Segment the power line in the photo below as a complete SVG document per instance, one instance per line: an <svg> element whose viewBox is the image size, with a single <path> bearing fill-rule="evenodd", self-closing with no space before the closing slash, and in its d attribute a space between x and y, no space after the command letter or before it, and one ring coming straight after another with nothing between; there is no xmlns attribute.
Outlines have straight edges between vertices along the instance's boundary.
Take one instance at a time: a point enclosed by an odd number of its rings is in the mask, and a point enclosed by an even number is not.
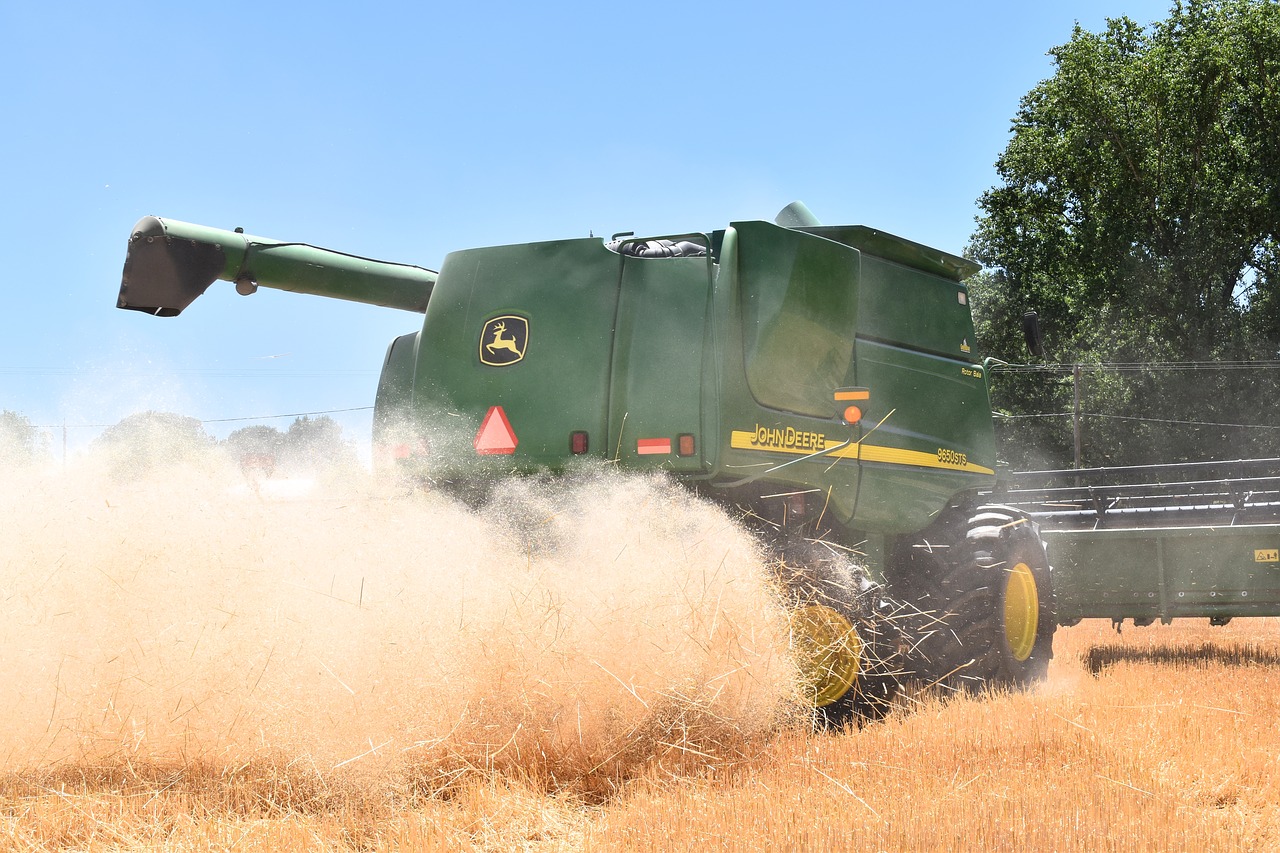
<svg viewBox="0 0 1280 853"><path fill-rule="evenodd" d="M1133 416L1111 415L1098 413L1089 416L1108 419L1186 425L1206 426L1249 429L1280 429L1280 425L1238 424L1212 422L1131 417Z"/></svg>
<svg viewBox="0 0 1280 853"><path fill-rule="evenodd" d="M373 406L356 407L326 410L270 415L207 419L200 419L199 423L204 424L223 423L291 418L373 410ZM107 428L116 424L37 424L32 427L40 429L85 428Z"/></svg>
<svg viewBox="0 0 1280 853"><path fill-rule="evenodd" d="M376 369L292 370L220 369L131 370L106 368L92 369L47 367L27 368L0 367L0 376L13 377L29 377L107 375L113 377L148 378L171 378L177 376L194 376L212 378L270 379L323 378L346 377L358 378L378 374Z"/></svg>
<svg viewBox="0 0 1280 853"><path fill-rule="evenodd" d="M1100 362L1060 363L1037 365L1015 364L993 364L990 371L997 373L1062 373L1069 374L1077 368L1084 372L1108 372L1187 371L1228 371L1273 370L1280 369L1280 360L1260 360L1254 361L1121 362Z"/></svg>
<svg viewBox="0 0 1280 853"><path fill-rule="evenodd" d="M1280 429L1280 425L1243 424L1155 418L1149 418L1098 413L1089 413L1081 412L1080 418L1096 418L1154 423L1248 429L1264 429L1273 430ZM1070 418L1075 415L1071 412L1035 414L1022 414L1014 415L995 412L995 418L1002 420L1060 418Z"/></svg>
<svg viewBox="0 0 1280 853"><path fill-rule="evenodd" d="M239 421L262 420L309 416L372 410L374 406L363 406L340 409L287 414L213 419L200 420L201 424L235 422Z"/></svg>

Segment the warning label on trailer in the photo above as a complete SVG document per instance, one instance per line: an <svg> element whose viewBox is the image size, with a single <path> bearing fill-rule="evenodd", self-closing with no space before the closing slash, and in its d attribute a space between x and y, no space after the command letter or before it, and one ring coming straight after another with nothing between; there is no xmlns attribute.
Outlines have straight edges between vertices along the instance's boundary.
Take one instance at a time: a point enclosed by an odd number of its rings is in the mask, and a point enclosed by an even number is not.
<svg viewBox="0 0 1280 853"><path fill-rule="evenodd" d="M1255 562L1260 563L1280 563L1280 549L1255 549Z"/></svg>

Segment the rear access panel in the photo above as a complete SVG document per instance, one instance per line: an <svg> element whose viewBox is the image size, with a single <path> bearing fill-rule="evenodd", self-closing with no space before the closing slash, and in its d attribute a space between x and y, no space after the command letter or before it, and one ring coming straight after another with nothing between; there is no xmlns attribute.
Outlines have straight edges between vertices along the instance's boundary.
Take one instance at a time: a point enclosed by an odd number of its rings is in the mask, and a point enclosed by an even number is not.
<svg viewBox="0 0 1280 853"><path fill-rule="evenodd" d="M417 353L412 402L414 417L429 446L431 475L439 477L498 475L560 469L570 457L574 433L583 433L588 452L599 453L605 448L609 379L621 268L621 258L595 238L465 250L447 256L426 313Z"/></svg>
<svg viewBox="0 0 1280 853"><path fill-rule="evenodd" d="M608 457L630 468L659 468L676 472L696 472L702 470L707 437L701 433L702 372L708 301L712 270L708 257L647 258L624 256L609 387L609 422L607 439Z"/></svg>

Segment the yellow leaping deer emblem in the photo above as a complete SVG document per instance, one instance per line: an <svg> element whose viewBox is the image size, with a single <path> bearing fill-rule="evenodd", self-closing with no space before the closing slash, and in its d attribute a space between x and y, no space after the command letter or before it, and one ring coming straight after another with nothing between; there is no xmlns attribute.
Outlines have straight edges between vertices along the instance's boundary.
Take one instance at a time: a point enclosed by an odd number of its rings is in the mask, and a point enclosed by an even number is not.
<svg viewBox="0 0 1280 853"><path fill-rule="evenodd" d="M528 338L528 323L525 318L516 316L504 316L489 320L485 325L481 335L480 359L482 363L494 366L506 366L520 361L524 356Z"/></svg>

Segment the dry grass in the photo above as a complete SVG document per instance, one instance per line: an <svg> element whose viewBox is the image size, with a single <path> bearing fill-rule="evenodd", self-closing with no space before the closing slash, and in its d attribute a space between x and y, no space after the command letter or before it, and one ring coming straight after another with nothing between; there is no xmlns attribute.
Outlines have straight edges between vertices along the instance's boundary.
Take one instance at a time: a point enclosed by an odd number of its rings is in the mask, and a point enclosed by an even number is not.
<svg viewBox="0 0 1280 853"><path fill-rule="evenodd" d="M388 499L367 484L303 501L265 502L225 470L169 471L162 480L121 484L87 472L10 484L0 496L10 531L0 545L4 691L0 691L0 847L19 850L802 849L1256 850L1280 848L1279 619L1124 630L1089 623L1059 632L1049 682L1033 694L954 699L916 698L885 722L835 735L810 735L796 722L794 674L785 654L785 630L753 547L722 515L657 482L595 475L565 488L519 483L499 514L478 515L440 498Z"/></svg>
<svg viewBox="0 0 1280 853"><path fill-rule="evenodd" d="M1190 624L1129 630L1117 638L1106 623L1089 623L1059 632L1049 682L1033 694L926 702L883 723L837 737L783 736L748 769L741 767L718 783L638 784L594 827L590 837L602 849L686 849L712 841L718 849L743 850L832 848L882 850L1265 850L1280 847L1280 735L1275 724L1280 708L1280 620L1257 620L1216 629ZM1101 656L1110 662L1092 676L1088 662Z"/></svg>

